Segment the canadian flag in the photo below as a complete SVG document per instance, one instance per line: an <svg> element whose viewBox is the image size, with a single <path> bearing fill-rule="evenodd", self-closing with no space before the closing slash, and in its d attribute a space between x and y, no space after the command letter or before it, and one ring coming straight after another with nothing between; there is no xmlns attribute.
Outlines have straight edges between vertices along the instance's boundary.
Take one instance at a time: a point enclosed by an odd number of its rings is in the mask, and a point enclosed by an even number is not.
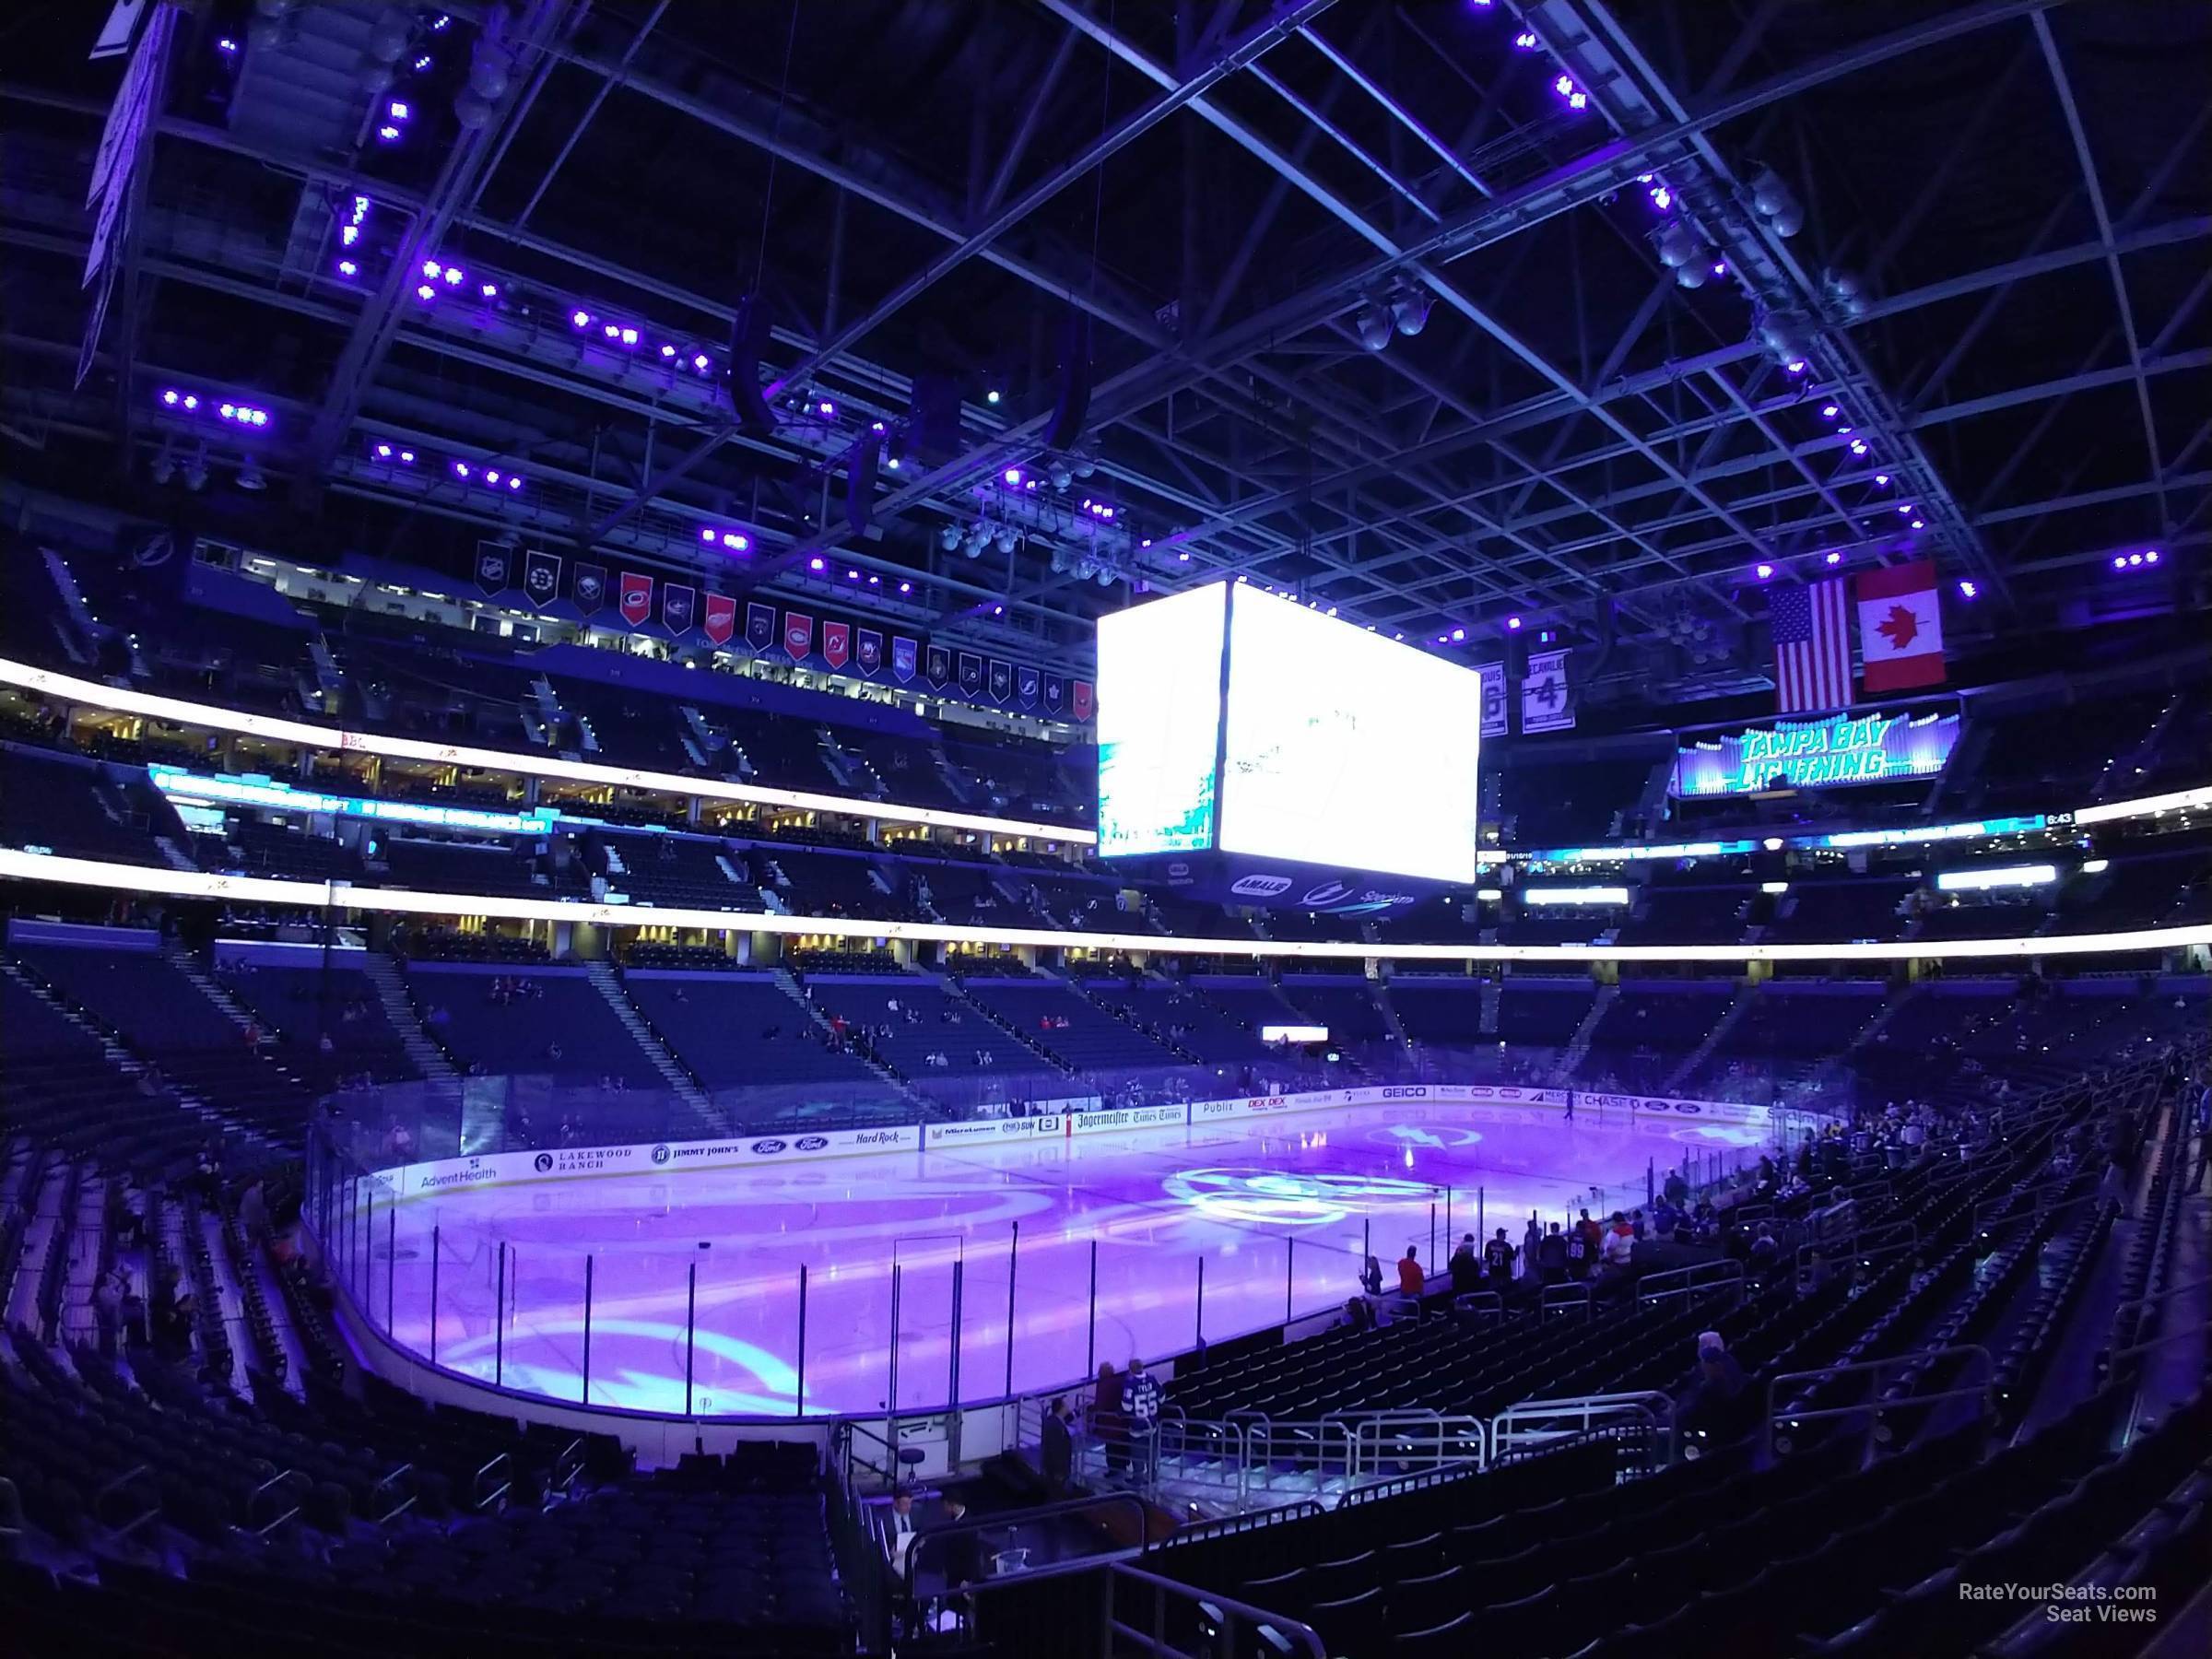
<svg viewBox="0 0 2212 1659"><path fill-rule="evenodd" d="M1860 624L1864 690L1870 695L1942 684L1946 677L1939 603L1933 563L1923 561L1860 573L1855 591Z"/></svg>

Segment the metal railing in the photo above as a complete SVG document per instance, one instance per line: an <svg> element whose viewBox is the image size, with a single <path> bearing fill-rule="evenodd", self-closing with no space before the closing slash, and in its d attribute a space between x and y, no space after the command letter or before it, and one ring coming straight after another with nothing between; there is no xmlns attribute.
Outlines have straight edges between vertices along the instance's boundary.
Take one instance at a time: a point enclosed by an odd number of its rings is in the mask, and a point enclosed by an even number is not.
<svg viewBox="0 0 2212 1659"><path fill-rule="evenodd" d="M1307 1655L1309 1659L1326 1659L1326 1650L1319 1635L1306 1624L1213 1591L1195 1588L1120 1561L1108 1569L1113 1589L1126 1588L1150 1599L1144 1628L1125 1622L1115 1610L1119 1598L1109 1594L1108 1635L1135 1645L1133 1650L1160 1659L1198 1659L1216 1654L1241 1654L1254 1651ZM1194 1618L1187 1622L1186 1645L1177 1645L1169 1639L1170 1610L1180 1605ZM1248 1632L1257 1641L1257 1648L1244 1640Z"/></svg>
<svg viewBox="0 0 2212 1659"><path fill-rule="evenodd" d="M1639 1307L1681 1299L1724 1294L1732 1296L1731 1306L1739 1305L1743 1297L1746 1276L1743 1263L1729 1258L1718 1258L1641 1277L1635 1284Z"/></svg>
<svg viewBox="0 0 2212 1659"><path fill-rule="evenodd" d="M1806 1424L1864 1418L1870 1446L1887 1413L1924 1408L1954 1400L1980 1399L1985 1412L1994 1412L1995 1365L1987 1348L1980 1345L1957 1345L1809 1371L1779 1374L1768 1381L1761 1430L1766 1458L1794 1451L1796 1434ZM1920 1374L1953 1359L1980 1365L1981 1381L1971 1385L1888 1397L1881 1393L1883 1378L1892 1373ZM1828 1387L1848 1377L1865 1377L1867 1390L1865 1397L1841 1406L1776 1406L1786 1385L1794 1383Z"/></svg>
<svg viewBox="0 0 2212 1659"><path fill-rule="evenodd" d="M1493 1461L1512 1453L1601 1429L1620 1428L1640 1431L1657 1454L1646 1460L1662 1468L1672 1463L1674 1452L1674 1404L1670 1396L1655 1390L1523 1401L1495 1415L1490 1421L1489 1446Z"/></svg>

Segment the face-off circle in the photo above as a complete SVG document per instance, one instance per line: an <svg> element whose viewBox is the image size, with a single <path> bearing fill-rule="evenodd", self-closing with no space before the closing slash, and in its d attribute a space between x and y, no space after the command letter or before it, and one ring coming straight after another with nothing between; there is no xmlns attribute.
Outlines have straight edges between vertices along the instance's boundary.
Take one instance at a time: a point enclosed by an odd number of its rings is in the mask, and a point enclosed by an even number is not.
<svg viewBox="0 0 2212 1659"><path fill-rule="evenodd" d="M1169 1177L1163 1185L1167 1194L1217 1221L1310 1227L1337 1221L1355 1212L1430 1199L1435 1190L1430 1184L1394 1178L1346 1174L1305 1174L1248 1167L1188 1170Z"/></svg>

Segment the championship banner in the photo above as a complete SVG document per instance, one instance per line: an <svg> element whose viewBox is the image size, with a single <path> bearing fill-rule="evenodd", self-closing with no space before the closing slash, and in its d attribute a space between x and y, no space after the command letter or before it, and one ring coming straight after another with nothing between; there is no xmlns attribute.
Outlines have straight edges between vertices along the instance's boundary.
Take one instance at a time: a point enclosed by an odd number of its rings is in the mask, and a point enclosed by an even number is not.
<svg viewBox="0 0 2212 1659"><path fill-rule="evenodd" d="M704 596L702 629L710 641L718 646L725 645L734 636L735 625L735 600L730 596L710 593Z"/></svg>
<svg viewBox="0 0 2212 1659"><path fill-rule="evenodd" d="M633 627L641 626L651 618L653 579L647 575L626 571L620 574L618 607L623 619Z"/></svg>
<svg viewBox="0 0 2212 1659"><path fill-rule="evenodd" d="M879 673L882 665L882 635L878 630L859 628L854 633L854 665L862 674L872 677Z"/></svg>
<svg viewBox="0 0 2212 1659"><path fill-rule="evenodd" d="M1507 735L1509 728L1509 711L1504 664L1486 664L1477 667L1481 684L1479 735L1485 738Z"/></svg>
<svg viewBox="0 0 2212 1659"><path fill-rule="evenodd" d="M679 638L688 633L694 625L696 607L696 591L691 585L673 582L664 584L663 602L663 622L671 635Z"/></svg>
<svg viewBox="0 0 2212 1659"><path fill-rule="evenodd" d="M1095 690L1093 683L1078 680L1073 683L1072 710L1075 719L1079 722L1088 722L1094 713Z"/></svg>
<svg viewBox="0 0 2212 1659"><path fill-rule="evenodd" d="M475 577L480 591L488 596L500 594L508 587L511 574L512 550L500 543L478 542L475 564Z"/></svg>
<svg viewBox="0 0 2212 1659"><path fill-rule="evenodd" d="M1047 673L1042 677L1042 683L1044 705L1049 712L1057 714L1064 709L1065 697L1065 681L1063 676Z"/></svg>
<svg viewBox="0 0 2212 1659"><path fill-rule="evenodd" d="M1037 704L1040 688L1040 672L1033 666L1023 665L1018 669L1016 677L1018 699L1024 708L1032 708Z"/></svg>
<svg viewBox="0 0 2212 1659"><path fill-rule="evenodd" d="M604 603L607 571L603 565L580 561L576 566L572 582L571 597L580 611L588 616L599 610Z"/></svg>
<svg viewBox="0 0 2212 1659"><path fill-rule="evenodd" d="M1524 734L1574 728L1576 720L1569 686L1566 651L1531 654L1521 687L1522 729Z"/></svg>
<svg viewBox="0 0 2212 1659"><path fill-rule="evenodd" d="M831 669L841 669L850 659L851 627L847 622L826 620L822 623L821 637L821 648L823 659Z"/></svg>
<svg viewBox="0 0 2212 1659"><path fill-rule="evenodd" d="M524 588L532 602L541 606L551 602L558 594L561 560L559 557L540 549L527 549L524 556Z"/></svg>
<svg viewBox="0 0 2212 1659"><path fill-rule="evenodd" d="M950 684L953 677L952 656L948 648L933 643L927 646L925 657L925 677L933 685L941 688Z"/></svg>
<svg viewBox="0 0 2212 1659"><path fill-rule="evenodd" d="M1006 661L994 658L989 661L988 683L990 695L994 701L1004 704L1011 699L1013 666Z"/></svg>
<svg viewBox="0 0 2212 1659"><path fill-rule="evenodd" d="M783 614L782 641L786 653L794 660L803 661L812 650L814 619L808 615L787 609Z"/></svg>
<svg viewBox="0 0 2212 1659"><path fill-rule="evenodd" d="M766 653L773 647L777 633L774 607L770 603L747 602L745 638L748 647L756 653Z"/></svg>
<svg viewBox="0 0 2212 1659"><path fill-rule="evenodd" d="M891 642L891 665L894 677L901 683L909 683L913 679L917 671L918 642L914 639L902 636L894 636Z"/></svg>

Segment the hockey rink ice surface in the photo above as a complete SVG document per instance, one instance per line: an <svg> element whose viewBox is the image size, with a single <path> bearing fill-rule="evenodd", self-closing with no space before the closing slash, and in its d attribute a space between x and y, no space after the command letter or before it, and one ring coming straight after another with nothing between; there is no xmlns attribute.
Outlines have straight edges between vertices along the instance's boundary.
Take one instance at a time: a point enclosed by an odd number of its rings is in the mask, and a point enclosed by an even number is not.
<svg viewBox="0 0 2212 1659"><path fill-rule="evenodd" d="M589 1404L672 1413L689 1410L699 1415L910 1411L1076 1382L1102 1361L1160 1357L1340 1304L1354 1291L1365 1237L1394 1286L1394 1263L1409 1241L1437 1264L1458 1234L1504 1226L1518 1247L1532 1208L1548 1221L1642 1204L1647 1162L1665 1170L1688 1151L1757 1157L1760 1131L1737 1125L1487 1107L1393 1107L1386 1103L1254 1120L715 1171L557 1180L443 1194L396 1206L392 1234L377 1225L367 1303L404 1347L431 1355L448 1369L556 1400L584 1397L587 1269L590 1282ZM504 1330L497 1287L505 1243Z"/></svg>

